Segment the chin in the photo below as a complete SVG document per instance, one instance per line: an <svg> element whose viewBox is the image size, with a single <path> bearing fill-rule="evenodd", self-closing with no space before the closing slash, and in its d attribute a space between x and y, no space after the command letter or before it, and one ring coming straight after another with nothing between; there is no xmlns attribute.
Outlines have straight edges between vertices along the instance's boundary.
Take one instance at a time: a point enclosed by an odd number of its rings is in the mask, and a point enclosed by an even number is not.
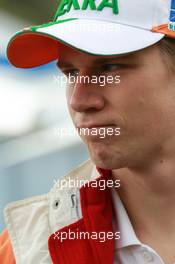
<svg viewBox="0 0 175 264"><path fill-rule="evenodd" d="M105 145L106 146L96 145L88 145L89 153L92 161L96 166L101 168L104 169L109 169L109 170L122 168L124 165L123 159L122 158L122 154L118 151L112 151L110 147Z"/></svg>

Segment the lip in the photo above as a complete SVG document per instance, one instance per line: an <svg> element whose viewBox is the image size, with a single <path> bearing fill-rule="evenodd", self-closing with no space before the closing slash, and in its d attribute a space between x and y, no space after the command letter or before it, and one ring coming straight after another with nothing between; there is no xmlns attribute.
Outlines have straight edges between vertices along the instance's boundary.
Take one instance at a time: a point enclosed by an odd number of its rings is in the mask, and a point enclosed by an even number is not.
<svg viewBox="0 0 175 264"><path fill-rule="evenodd" d="M95 124L82 124L77 126L77 128L89 128L89 129L93 128L108 127L114 127L114 124L97 124L93 123Z"/></svg>

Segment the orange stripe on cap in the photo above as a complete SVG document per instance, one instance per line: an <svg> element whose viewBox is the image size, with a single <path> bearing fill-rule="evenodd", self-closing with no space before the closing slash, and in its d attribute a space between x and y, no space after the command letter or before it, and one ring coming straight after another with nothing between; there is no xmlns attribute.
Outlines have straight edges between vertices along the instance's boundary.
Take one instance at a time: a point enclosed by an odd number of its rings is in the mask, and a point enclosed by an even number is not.
<svg viewBox="0 0 175 264"><path fill-rule="evenodd" d="M171 38L175 38L175 31L171 30L168 28L168 24L162 24L162 25L155 27L153 27L152 32L162 33L166 35L166 36Z"/></svg>

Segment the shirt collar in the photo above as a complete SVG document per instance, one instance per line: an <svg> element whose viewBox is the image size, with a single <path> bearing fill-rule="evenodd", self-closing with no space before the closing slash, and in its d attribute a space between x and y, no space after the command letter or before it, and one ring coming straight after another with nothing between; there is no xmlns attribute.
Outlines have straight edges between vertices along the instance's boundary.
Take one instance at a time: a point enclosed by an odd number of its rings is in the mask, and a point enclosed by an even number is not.
<svg viewBox="0 0 175 264"><path fill-rule="evenodd" d="M141 245L141 243L137 237L130 220L125 208L117 192L114 188L111 188L111 192L114 209L115 215L115 220L117 219L118 226L118 230L115 231L120 231L120 235L121 237L119 241L117 241L116 245L116 249L124 248L124 247L136 245ZM94 166L91 175L91 180L97 179L99 177L99 173L103 174L109 172L108 170L105 170L98 167ZM116 225L115 224L115 229L117 229ZM114 225L116 222L117 221L114 221Z"/></svg>
<svg viewBox="0 0 175 264"><path fill-rule="evenodd" d="M111 190L112 199L114 208L115 216L117 218L118 228L119 229L121 238L120 239L116 245L116 247L117 249L122 248L129 246L137 245L141 245L141 243L137 237L135 232L128 215L124 206L117 192L113 187Z"/></svg>

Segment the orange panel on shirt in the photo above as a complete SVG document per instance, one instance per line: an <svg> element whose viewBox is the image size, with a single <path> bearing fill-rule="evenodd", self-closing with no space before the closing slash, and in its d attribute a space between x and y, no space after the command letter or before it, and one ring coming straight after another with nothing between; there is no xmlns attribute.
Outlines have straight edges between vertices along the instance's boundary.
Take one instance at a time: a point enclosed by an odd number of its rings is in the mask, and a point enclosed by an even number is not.
<svg viewBox="0 0 175 264"><path fill-rule="evenodd" d="M10 239L8 232L8 231L6 228L2 233L1 235L0 233L0 263L5 264L14 264L16 263L15 258L12 247Z"/></svg>

